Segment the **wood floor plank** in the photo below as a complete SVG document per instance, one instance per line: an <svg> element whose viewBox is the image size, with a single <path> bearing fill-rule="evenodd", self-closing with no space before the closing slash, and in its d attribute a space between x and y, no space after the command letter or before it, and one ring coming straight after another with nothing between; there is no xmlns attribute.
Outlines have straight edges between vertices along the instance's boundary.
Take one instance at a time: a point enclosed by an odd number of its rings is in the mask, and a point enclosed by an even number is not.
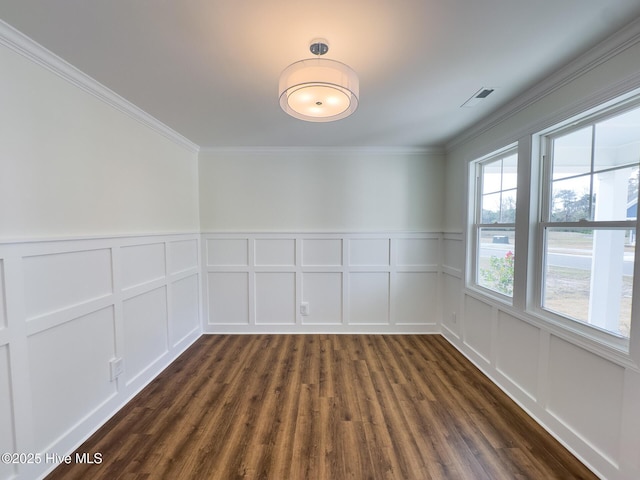
<svg viewBox="0 0 640 480"><path fill-rule="evenodd" d="M594 475L535 422L443 338L437 335L214 335L202 337L79 448L78 452L102 453L102 465L75 464L60 465L47 479L170 479L359 480L432 479L436 480L595 479Z"/></svg>

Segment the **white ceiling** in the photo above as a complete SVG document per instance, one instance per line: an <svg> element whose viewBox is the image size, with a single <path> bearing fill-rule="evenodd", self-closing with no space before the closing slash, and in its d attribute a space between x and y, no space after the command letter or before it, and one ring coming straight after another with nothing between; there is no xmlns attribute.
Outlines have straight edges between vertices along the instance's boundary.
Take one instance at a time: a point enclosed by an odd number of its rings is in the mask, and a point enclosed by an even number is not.
<svg viewBox="0 0 640 480"><path fill-rule="evenodd" d="M203 148L228 147L334 146L339 147L440 147L485 116L640 15L640 0L326 0L0 0L0 18ZM327 57L349 64L360 76L360 107L351 117L332 123L307 123L288 116L279 108L277 87L280 72L291 63L310 56L308 44L315 37L328 38L331 47ZM497 89L487 100L472 109L459 107L483 86Z"/></svg>

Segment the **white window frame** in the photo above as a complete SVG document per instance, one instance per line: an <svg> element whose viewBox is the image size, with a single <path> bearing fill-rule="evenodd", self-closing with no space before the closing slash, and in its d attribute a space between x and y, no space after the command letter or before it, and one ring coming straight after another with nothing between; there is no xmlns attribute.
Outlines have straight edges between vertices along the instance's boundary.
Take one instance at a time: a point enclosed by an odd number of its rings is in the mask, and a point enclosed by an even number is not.
<svg viewBox="0 0 640 480"><path fill-rule="evenodd" d="M512 306L515 293L515 287L512 297L495 290L485 287L478 282L479 268L480 230L485 229L498 228L513 229L515 236L516 226L515 221L507 223L498 222L494 223L482 223L482 201L483 189L481 172L483 166L513 155L518 155L518 144L514 143L496 150L469 163L469 183L470 189L473 193L471 199L468 203L469 211L468 217L470 221L467 231L470 232L468 239L469 253L468 257L470 261L467 270L467 287ZM514 271L514 288L516 275Z"/></svg>
<svg viewBox="0 0 640 480"><path fill-rule="evenodd" d="M607 330L598 327L543 308L545 255L545 230L550 227L615 229L632 228L638 229L638 221L621 220L617 221L598 221L589 219L576 222L563 222L551 221L550 217L552 208L552 170L551 145L554 138L558 137L621 114L628 110L640 108L640 98L635 98L614 103L610 106L593 109L589 112L572 118L542 131L532 137L533 143L539 147L540 158L532 157L533 162L539 161L542 168L539 177L538 192L540 200L534 208L537 212L535 226L535 265L530 265L535 271L534 288L529 290L534 298L528 298L529 312L542 319L572 334L576 334L588 340L626 354L630 353L630 337L623 337ZM639 299L635 294L632 300L631 335L638 335L634 330L634 312ZM634 283L640 280L637 274L639 269L637 260L634 266ZM635 258L639 259L640 247L636 241ZM536 179L532 177L532 191ZM593 167L588 174L594 175ZM626 167L616 166L613 170ZM637 165L633 163L626 166Z"/></svg>

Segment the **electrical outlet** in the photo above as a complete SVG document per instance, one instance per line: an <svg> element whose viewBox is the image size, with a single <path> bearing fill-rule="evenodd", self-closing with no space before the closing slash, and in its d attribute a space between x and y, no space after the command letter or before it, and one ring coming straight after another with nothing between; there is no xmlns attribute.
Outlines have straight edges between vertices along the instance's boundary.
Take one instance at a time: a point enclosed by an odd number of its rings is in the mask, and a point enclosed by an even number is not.
<svg viewBox="0 0 640 480"><path fill-rule="evenodd" d="M114 381L116 378L124 373L124 365L123 358L113 358L109 363L110 367L111 381Z"/></svg>
<svg viewBox="0 0 640 480"><path fill-rule="evenodd" d="M308 316L310 313L309 307L309 303L307 302L302 302L300 306L300 314L304 316Z"/></svg>

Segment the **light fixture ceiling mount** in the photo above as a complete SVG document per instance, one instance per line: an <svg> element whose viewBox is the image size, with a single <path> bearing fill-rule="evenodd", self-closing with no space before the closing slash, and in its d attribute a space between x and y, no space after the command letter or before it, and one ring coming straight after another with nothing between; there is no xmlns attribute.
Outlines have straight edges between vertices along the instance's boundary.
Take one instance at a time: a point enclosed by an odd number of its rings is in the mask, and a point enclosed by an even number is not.
<svg viewBox="0 0 640 480"><path fill-rule="evenodd" d="M309 49L316 57L296 62L287 67L281 74L279 84L279 95L281 108L288 114L299 119L312 122L330 122L344 118L352 114L358 106L359 94L359 84L357 73L347 65L338 61L320 58L329 51L328 41L321 39L315 39L311 41Z"/></svg>

